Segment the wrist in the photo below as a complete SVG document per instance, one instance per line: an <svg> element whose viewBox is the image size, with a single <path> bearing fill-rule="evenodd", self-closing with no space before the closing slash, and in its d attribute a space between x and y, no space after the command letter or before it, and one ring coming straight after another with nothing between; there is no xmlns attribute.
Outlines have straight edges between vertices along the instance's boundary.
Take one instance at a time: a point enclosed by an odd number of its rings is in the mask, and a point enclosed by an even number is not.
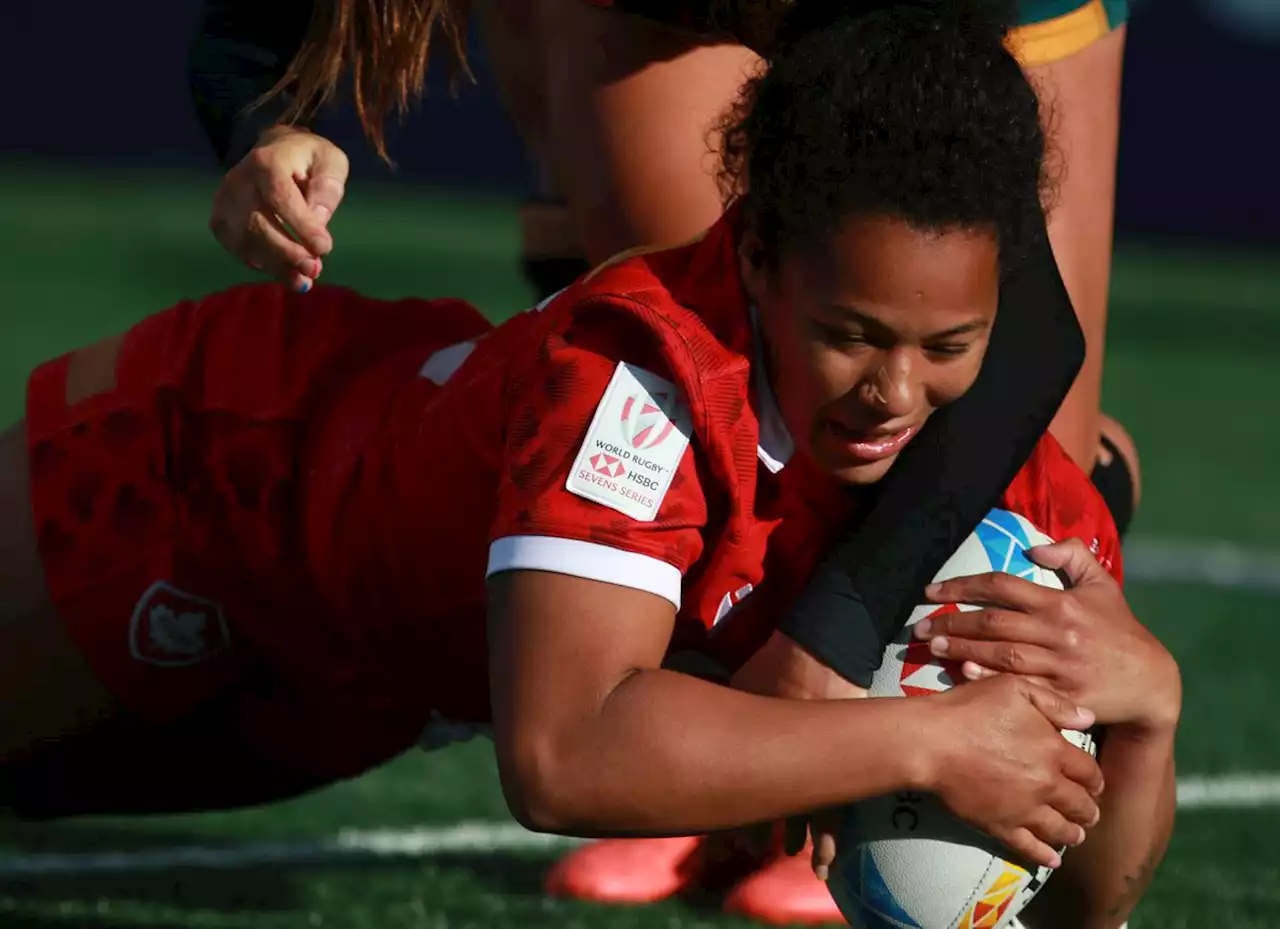
<svg viewBox="0 0 1280 929"><path fill-rule="evenodd" d="M1178 726L1182 701L1182 689L1179 668L1170 655L1156 686L1150 688L1148 705L1134 718L1109 727L1110 731L1119 733L1127 738L1159 740L1172 737Z"/></svg>
<svg viewBox="0 0 1280 929"><path fill-rule="evenodd" d="M932 728L925 729L929 713L918 704L932 702L925 698L872 698L860 700L823 702L846 721L833 727L829 738L831 752L844 760L838 764L842 774L836 790L844 795L822 806L837 807L875 797L909 792L930 793L944 767L928 743L939 734Z"/></svg>
<svg viewBox="0 0 1280 929"><path fill-rule="evenodd" d="M278 123L269 126L259 133L254 147L267 145L291 135L300 134L310 134L310 130L303 126L284 123Z"/></svg>
<svg viewBox="0 0 1280 929"><path fill-rule="evenodd" d="M940 701L926 697L908 697L904 698L882 698L900 705L901 712L896 729L903 737L894 745L893 757L898 768L895 775L902 785L900 789L933 794L940 793L949 770L953 770L953 758L950 750L946 714Z"/></svg>

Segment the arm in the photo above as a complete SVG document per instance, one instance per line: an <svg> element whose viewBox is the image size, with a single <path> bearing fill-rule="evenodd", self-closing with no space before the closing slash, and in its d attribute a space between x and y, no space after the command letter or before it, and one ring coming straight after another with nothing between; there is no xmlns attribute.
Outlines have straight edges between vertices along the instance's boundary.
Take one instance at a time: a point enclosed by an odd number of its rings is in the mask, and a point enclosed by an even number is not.
<svg viewBox="0 0 1280 929"><path fill-rule="evenodd" d="M1010 677L913 700L791 701L739 692L658 668L675 619L672 604L652 594L551 572L520 570L496 574L490 580L489 648L495 744L503 788L514 814L531 828L580 834L688 834L730 828L909 788L938 793L955 811L1038 862L1057 864L1051 845L1070 843L1097 814L1090 793L1102 788L1093 760L1061 739L1057 729L1091 724L1069 701Z"/></svg>
<svg viewBox="0 0 1280 929"><path fill-rule="evenodd" d="M1022 918L1030 929L1115 929L1122 925L1144 893L1164 855L1173 830L1176 795L1173 731L1133 732L1118 726L1108 729L1100 759L1107 789L1100 803L1101 819L1084 845L1065 856L1062 868L1048 884Z"/></svg>
<svg viewBox="0 0 1280 929"><path fill-rule="evenodd" d="M1065 162L1048 228L1054 254L1084 333L1087 352L1080 373L1053 420L1052 433L1087 474L1093 469L1098 449L1104 351L1111 264L1122 76L1126 28L1122 25L1080 52L1062 59L1030 67L1029 72L1055 109L1054 136Z"/></svg>
<svg viewBox="0 0 1280 929"><path fill-rule="evenodd" d="M1091 726L1093 717L1037 686L1008 677L933 697L896 701L789 701L739 692L660 669L674 630L677 606L687 594L685 574L721 554L703 547L722 543L708 525L703 480L715 480L715 468L698 465L707 448L676 427L697 417L680 412L684 401L626 302L595 301L578 307L572 317L536 316L539 350L510 373L496 512L490 534L488 639L492 717L500 775L509 804L522 821L535 828L583 834L689 834L743 825L893 791L894 785L927 784L958 815L1037 861L1055 862L1050 843L1079 840L1079 823L1093 823L1101 777L1094 760L1062 739L1058 729ZM653 506L639 515L609 483L591 479L583 455L608 442L611 426L640 391L655 392L651 402L671 420L672 457L659 463L683 474Z"/></svg>
<svg viewBox="0 0 1280 929"><path fill-rule="evenodd" d="M277 123L292 101L288 93L273 98L256 109L250 106L278 83L301 45L311 16L313 0L275 0L269 4L248 0L205 0L188 57L188 76L193 101L200 121L221 163L230 166L240 161L264 131Z"/></svg>
<svg viewBox="0 0 1280 929"><path fill-rule="evenodd" d="M803 703L746 694L659 667L674 623L674 606L653 594L548 572L517 571L494 576L490 582L490 638L495 741L504 790L519 819L536 829L587 834L689 834L732 827L889 792L920 781L925 775L911 766L921 757L904 736L914 706L908 701L870 701L854 727L847 706L836 702Z"/></svg>

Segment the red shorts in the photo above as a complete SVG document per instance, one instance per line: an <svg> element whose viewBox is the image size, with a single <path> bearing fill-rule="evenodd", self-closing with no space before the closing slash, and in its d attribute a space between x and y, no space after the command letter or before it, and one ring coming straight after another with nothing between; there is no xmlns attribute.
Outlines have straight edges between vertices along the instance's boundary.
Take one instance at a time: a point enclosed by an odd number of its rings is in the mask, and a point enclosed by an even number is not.
<svg viewBox="0 0 1280 929"><path fill-rule="evenodd" d="M422 710L380 706L372 690L361 691L362 670L333 625L353 620L332 614L314 582L317 550L323 550L332 528L317 524L341 492L343 467L358 467L359 436L378 419L377 397L405 389L433 389L416 371L434 350L487 332L490 323L461 301L378 301L326 286L302 297L275 285L252 285L177 306L141 322L126 334L44 364L30 378L27 411L32 501L49 590L67 628L105 685L129 711L160 724L177 721L208 700L238 692L243 737L279 764L334 777L358 773L410 747L424 722Z"/></svg>

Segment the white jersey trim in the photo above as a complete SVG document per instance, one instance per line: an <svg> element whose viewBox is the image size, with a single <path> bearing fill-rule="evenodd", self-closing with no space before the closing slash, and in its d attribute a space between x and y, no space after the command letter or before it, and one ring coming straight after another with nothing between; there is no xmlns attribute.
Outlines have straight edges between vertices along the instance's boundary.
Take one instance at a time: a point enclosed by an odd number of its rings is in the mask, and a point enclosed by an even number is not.
<svg viewBox="0 0 1280 929"><path fill-rule="evenodd" d="M437 351L426 360L419 371L419 376L442 386L448 382L477 347L477 340L462 341Z"/></svg>
<svg viewBox="0 0 1280 929"><path fill-rule="evenodd" d="M611 547L600 543L546 536L519 535L500 538L491 543L486 577L500 572L514 570L535 570L559 573L650 592L671 602L678 611L681 601L682 575L677 567L660 559Z"/></svg>

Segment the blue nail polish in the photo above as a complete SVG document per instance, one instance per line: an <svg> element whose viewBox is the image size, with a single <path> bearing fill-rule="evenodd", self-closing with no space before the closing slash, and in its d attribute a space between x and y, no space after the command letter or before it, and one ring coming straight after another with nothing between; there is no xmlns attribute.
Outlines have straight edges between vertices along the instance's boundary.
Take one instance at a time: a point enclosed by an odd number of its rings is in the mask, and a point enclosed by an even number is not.
<svg viewBox="0 0 1280 929"><path fill-rule="evenodd" d="M312 286L311 282L303 282L299 289L299 293L306 293L310 291Z"/></svg>

